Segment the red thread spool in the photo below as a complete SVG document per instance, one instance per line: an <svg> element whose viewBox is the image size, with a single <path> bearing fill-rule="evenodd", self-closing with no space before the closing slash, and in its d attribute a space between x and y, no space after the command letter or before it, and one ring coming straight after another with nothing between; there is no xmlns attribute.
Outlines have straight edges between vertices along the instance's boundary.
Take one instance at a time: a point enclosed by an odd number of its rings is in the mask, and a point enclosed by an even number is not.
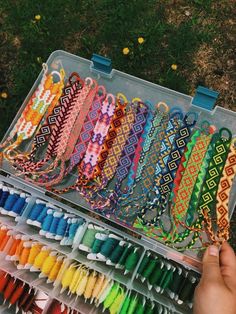
<svg viewBox="0 0 236 314"><path fill-rule="evenodd" d="M13 293L9 301L10 303L10 304L14 305L19 299L23 293L24 291L24 283L22 282L21 281Z"/></svg>
<svg viewBox="0 0 236 314"><path fill-rule="evenodd" d="M4 272L3 273L3 277L1 273L0 284L0 293L3 293L4 290L7 285L10 278L9 275Z"/></svg>
<svg viewBox="0 0 236 314"><path fill-rule="evenodd" d="M13 277L11 277L10 280L9 280L7 285L3 294L5 300L8 300L10 298L16 287L16 279Z"/></svg>

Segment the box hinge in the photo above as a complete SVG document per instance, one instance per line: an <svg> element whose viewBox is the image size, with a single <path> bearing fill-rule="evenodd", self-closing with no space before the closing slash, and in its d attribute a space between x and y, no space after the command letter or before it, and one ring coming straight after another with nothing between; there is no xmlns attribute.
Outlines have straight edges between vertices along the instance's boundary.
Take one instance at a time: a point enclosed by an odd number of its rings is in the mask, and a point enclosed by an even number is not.
<svg viewBox="0 0 236 314"><path fill-rule="evenodd" d="M193 97L192 104L199 107L209 110L213 110L214 107L219 94L219 92L212 90L202 86L198 86L196 92L195 96Z"/></svg>
<svg viewBox="0 0 236 314"><path fill-rule="evenodd" d="M112 63L111 59L101 56L97 54L93 54L91 61L93 62L92 69L96 71L101 72L108 74L110 74L112 70Z"/></svg>

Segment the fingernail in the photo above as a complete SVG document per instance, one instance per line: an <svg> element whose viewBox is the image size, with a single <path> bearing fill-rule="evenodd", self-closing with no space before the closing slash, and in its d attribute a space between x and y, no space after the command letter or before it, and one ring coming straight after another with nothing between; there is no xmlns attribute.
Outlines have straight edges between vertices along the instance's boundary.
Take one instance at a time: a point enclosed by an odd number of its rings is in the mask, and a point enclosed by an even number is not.
<svg viewBox="0 0 236 314"><path fill-rule="evenodd" d="M218 256L219 254L219 250L216 246L212 245L213 246L209 246L208 251L210 256Z"/></svg>

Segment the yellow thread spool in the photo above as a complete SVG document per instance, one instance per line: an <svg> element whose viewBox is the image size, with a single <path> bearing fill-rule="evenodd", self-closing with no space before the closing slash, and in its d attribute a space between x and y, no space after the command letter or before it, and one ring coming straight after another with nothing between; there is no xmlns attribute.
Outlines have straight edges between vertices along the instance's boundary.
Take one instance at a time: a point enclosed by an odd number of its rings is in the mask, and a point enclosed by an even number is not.
<svg viewBox="0 0 236 314"><path fill-rule="evenodd" d="M88 279L87 284L85 289L84 294L85 299L90 299L92 295L93 290L95 286L97 279L97 274L94 270L90 275Z"/></svg>
<svg viewBox="0 0 236 314"><path fill-rule="evenodd" d="M79 284L76 290L77 297L78 296L82 296L85 290L88 280L88 276L89 274L87 270L83 275L82 279L81 279Z"/></svg>
<svg viewBox="0 0 236 314"><path fill-rule="evenodd" d="M64 273L62 277L61 283L63 290L69 287L71 282L73 279L73 277L76 271L75 265L70 265L70 266Z"/></svg>
<svg viewBox="0 0 236 314"><path fill-rule="evenodd" d="M76 292L77 287L79 284L83 276L84 269L82 268L84 267L79 266L76 270L72 281L71 282L70 286L69 287L70 292L73 294Z"/></svg>
<svg viewBox="0 0 236 314"><path fill-rule="evenodd" d="M28 259L28 263L29 265L33 265L34 262L36 257L40 252L42 247L42 245L38 243L33 243L32 247L31 247Z"/></svg>
<svg viewBox="0 0 236 314"><path fill-rule="evenodd" d="M105 276L103 274L99 274L98 278L96 282L96 284L93 290L92 294L92 298L96 298L101 290L102 288Z"/></svg>
<svg viewBox="0 0 236 314"><path fill-rule="evenodd" d="M48 276L54 265L57 259L56 255L52 255L50 254L45 260L42 266L41 271L44 275Z"/></svg>
<svg viewBox="0 0 236 314"><path fill-rule="evenodd" d="M47 258L51 251L50 250L46 248L47 249L42 248L42 249L38 255L36 257L34 261L33 266L38 269L42 269L41 268L43 264L45 259Z"/></svg>
<svg viewBox="0 0 236 314"><path fill-rule="evenodd" d="M55 281L62 266L63 262L63 260L59 259L57 259L57 260L50 272L48 276L48 278L49 280L54 282Z"/></svg>

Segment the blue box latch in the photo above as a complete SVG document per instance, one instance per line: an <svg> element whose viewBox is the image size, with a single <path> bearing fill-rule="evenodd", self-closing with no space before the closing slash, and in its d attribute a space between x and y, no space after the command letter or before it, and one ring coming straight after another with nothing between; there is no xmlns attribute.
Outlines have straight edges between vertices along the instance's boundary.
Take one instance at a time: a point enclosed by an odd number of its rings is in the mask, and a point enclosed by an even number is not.
<svg viewBox="0 0 236 314"><path fill-rule="evenodd" d="M215 104L219 94L219 92L212 90L202 86L198 86L196 92L196 93L192 101L192 104L208 110L213 110Z"/></svg>
<svg viewBox="0 0 236 314"><path fill-rule="evenodd" d="M105 73L110 74L112 70L112 63L111 59L101 56L97 54L93 54L92 59L93 64L92 68L98 71L104 72Z"/></svg>

